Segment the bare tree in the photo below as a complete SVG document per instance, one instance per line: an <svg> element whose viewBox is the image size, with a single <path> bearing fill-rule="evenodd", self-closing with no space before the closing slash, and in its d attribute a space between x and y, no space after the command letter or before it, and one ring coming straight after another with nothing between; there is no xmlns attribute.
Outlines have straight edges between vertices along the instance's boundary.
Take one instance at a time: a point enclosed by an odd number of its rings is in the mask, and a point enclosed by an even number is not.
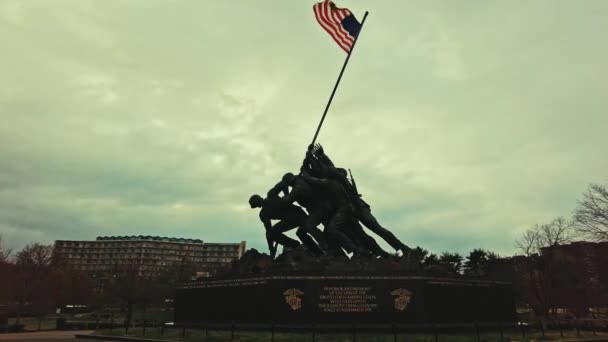
<svg viewBox="0 0 608 342"><path fill-rule="evenodd" d="M548 224L536 225L525 232L521 238L516 241L516 246L524 255L529 256L540 253L542 248L565 244L575 241L576 235L576 226L573 221L569 221L562 217L558 217Z"/></svg>
<svg viewBox="0 0 608 342"><path fill-rule="evenodd" d="M561 278L562 271L559 266L559 262L543 251L543 248L552 247L573 242L577 238L576 224L562 217L558 217L549 223L545 224L537 225L527 230L516 242L516 247L527 257L519 259L517 267L520 269L521 280L520 278L520 290L528 296L536 312L542 316L547 316L555 301L554 284L565 281Z"/></svg>
<svg viewBox="0 0 608 342"><path fill-rule="evenodd" d="M37 243L32 243L34 244L29 244L16 254L15 259L17 265L27 267L31 267L36 269L43 268L50 266L53 249L53 245L44 245Z"/></svg>
<svg viewBox="0 0 608 342"><path fill-rule="evenodd" d="M530 256L534 254L538 253L538 249L540 237L539 230L540 232L540 227L537 225L532 228L528 229L521 238L516 241L516 247L526 256Z"/></svg>
<svg viewBox="0 0 608 342"><path fill-rule="evenodd" d="M12 254L12 250L4 247L2 235L0 233L0 263L8 263Z"/></svg>
<svg viewBox="0 0 608 342"><path fill-rule="evenodd" d="M53 245L45 245L34 243L26 246L15 255L15 274L18 286L16 287L15 298L15 302L18 304L17 309L17 322L19 322L22 307L27 303L31 305L35 304L38 310L43 310L48 304L50 300L49 291L49 279L51 259L53 249Z"/></svg>
<svg viewBox="0 0 608 342"><path fill-rule="evenodd" d="M596 184L591 184L587 192L583 196L583 200L578 202L578 206L575 211L575 220L579 225L577 227L580 233L593 240L598 241L608 241L608 186Z"/></svg>
<svg viewBox="0 0 608 342"><path fill-rule="evenodd" d="M562 217L558 217L548 224L540 225L539 238L540 248L549 247L570 243L574 241L576 237L575 224L573 221L569 221Z"/></svg>

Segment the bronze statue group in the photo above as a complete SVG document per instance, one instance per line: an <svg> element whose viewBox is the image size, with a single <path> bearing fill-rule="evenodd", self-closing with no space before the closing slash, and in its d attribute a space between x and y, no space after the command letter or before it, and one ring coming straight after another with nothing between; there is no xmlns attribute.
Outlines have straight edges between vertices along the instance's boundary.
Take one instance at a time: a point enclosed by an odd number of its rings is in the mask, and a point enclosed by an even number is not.
<svg viewBox="0 0 608 342"><path fill-rule="evenodd" d="M410 248L401 242L392 232L381 226L371 212L370 206L361 198L353 178L349 180L346 169L335 167L332 161L325 153L321 145L309 145L299 174L286 173L278 183L268 191L266 199L256 194L250 197L249 203L252 208L261 208L259 216L264 225L271 258L276 256L278 243L289 249L300 247L300 242L285 235L287 231L297 228L296 235L309 252L316 256L343 256L351 252L353 257L386 257L390 255L379 246L375 239L365 232L362 225L384 239L392 248L405 254L409 253ZM272 220L279 221L272 226ZM319 227L320 223L324 227L323 231Z"/></svg>

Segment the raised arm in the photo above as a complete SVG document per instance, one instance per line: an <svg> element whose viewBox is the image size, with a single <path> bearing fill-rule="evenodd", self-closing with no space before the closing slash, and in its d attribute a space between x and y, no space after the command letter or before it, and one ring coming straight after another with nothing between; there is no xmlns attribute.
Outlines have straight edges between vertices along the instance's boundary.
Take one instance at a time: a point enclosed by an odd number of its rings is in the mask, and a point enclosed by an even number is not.
<svg viewBox="0 0 608 342"><path fill-rule="evenodd" d="M317 177L321 175L324 175L324 168L325 168L321 162L315 157L312 151L307 151L306 156L304 163L305 168L307 172Z"/></svg>
<svg viewBox="0 0 608 342"><path fill-rule="evenodd" d="M325 179L317 178L312 176L307 173L303 173L302 176L302 178L308 183L313 185L322 186L326 186L327 184L327 180Z"/></svg>
<svg viewBox="0 0 608 342"><path fill-rule="evenodd" d="M315 147L314 155L315 155L321 164L327 167L335 167L334 163L332 161L325 153L323 147L319 144L318 143Z"/></svg>

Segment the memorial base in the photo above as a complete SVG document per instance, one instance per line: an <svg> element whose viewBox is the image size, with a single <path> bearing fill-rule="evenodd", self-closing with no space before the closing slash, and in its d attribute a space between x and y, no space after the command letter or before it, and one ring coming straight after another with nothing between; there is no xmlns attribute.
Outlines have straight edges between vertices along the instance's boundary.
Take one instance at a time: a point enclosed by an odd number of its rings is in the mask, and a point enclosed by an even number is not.
<svg viewBox="0 0 608 342"><path fill-rule="evenodd" d="M229 279L209 279L184 284L176 290L175 305L175 323L181 325L234 324L241 325L351 325L440 324L513 322L516 318L512 292L510 283L459 278L439 278L420 276L277 275L269 276L252 276Z"/></svg>

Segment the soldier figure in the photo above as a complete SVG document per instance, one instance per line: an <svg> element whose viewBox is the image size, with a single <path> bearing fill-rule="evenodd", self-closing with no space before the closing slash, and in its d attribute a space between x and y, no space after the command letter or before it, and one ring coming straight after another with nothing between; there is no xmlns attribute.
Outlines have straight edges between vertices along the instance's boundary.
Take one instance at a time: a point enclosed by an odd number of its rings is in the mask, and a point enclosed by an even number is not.
<svg viewBox="0 0 608 342"><path fill-rule="evenodd" d="M383 250L378 244L375 239L366 233L363 228L359 222L356 218L352 217L347 227L347 230L344 232L353 242L371 252L374 256L387 257L391 255Z"/></svg>
<svg viewBox="0 0 608 342"><path fill-rule="evenodd" d="M269 190L265 199L258 195L252 195L249 201L251 208L261 208L259 215L266 230L266 236L272 258L277 252L275 242L291 249L300 245L298 241L283 234L292 229L297 228L296 234L302 243L315 255L322 255L326 253L333 255L344 255L344 251L351 252L355 255L364 255L386 256L390 255L378 245L374 238L366 233L359 222L381 237L396 250L401 250L404 254L410 251L409 247L402 243L393 233L381 226L371 212L370 206L361 198L353 178L349 181L347 171L342 168L336 168L330 158L325 154L321 145L309 145L299 176L287 172L276 185ZM273 227L271 219L280 220ZM322 232L318 227L321 222L325 228ZM278 196L282 192L284 197Z"/></svg>
<svg viewBox="0 0 608 342"><path fill-rule="evenodd" d="M325 153L321 145L317 144L316 146L309 146L309 150L313 150L315 158L308 161L311 169L323 176L336 180L345 188L354 207L355 216L363 225L382 238L392 247L396 250L401 250L404 254L409 252L410 248L404 244L389 230L381 226L371 212L371 207L361 197L351 176L352 183L348 181L346 170L341 168L336 168L331 160Z"/></svg>
<svg viewBox="0 0 608 342"><path fill-rule="evenodd" d="M336 253L341 254L338 247L342 247L347 250L352 252L356 255L369 255L370 251L353 241L346 232L349 232L349 224L352 223L353 215L353 209L346 192L342 186L337 182L331 179L311 177L303 167L301 177L308 183L319 190L324 196L319 198L326 213L326 223L324 232L328 240Z"/></svg>
<svg viewBox="0 0 608 342"><path fill-rule="evenodd" d="M324 195L314 188L299 175L297 176L289 172L282 177L282 180L272 189L283 191L285 195L282 200L292 205L295 201L301 206L305 208L308 213L308 215L304 223L303 229L309 234L313 236L321 248L326 251L328 248L324 234L318 227L319 224L326 223L328 216L327 210L323 206L321 197Z"/></svg>
<svg viewBox="0 0 608 342"><path fill-rule="evenodd" d="M278 196L279 192L274 188L269 191L266 199L256 194L252 195L249 200L250 208L261 208L259 216L266 230L266 238L270 251L271 257L275 258L277 250L274 242L293 249L301 244L283 233L297 227L296 235L309 250L316 255L320 255L323 253L317 244L306 232L303 228L307 218L306 213L299 207L287 202ZM272 219L281 220L273 226L271 222Z"/></svg>

